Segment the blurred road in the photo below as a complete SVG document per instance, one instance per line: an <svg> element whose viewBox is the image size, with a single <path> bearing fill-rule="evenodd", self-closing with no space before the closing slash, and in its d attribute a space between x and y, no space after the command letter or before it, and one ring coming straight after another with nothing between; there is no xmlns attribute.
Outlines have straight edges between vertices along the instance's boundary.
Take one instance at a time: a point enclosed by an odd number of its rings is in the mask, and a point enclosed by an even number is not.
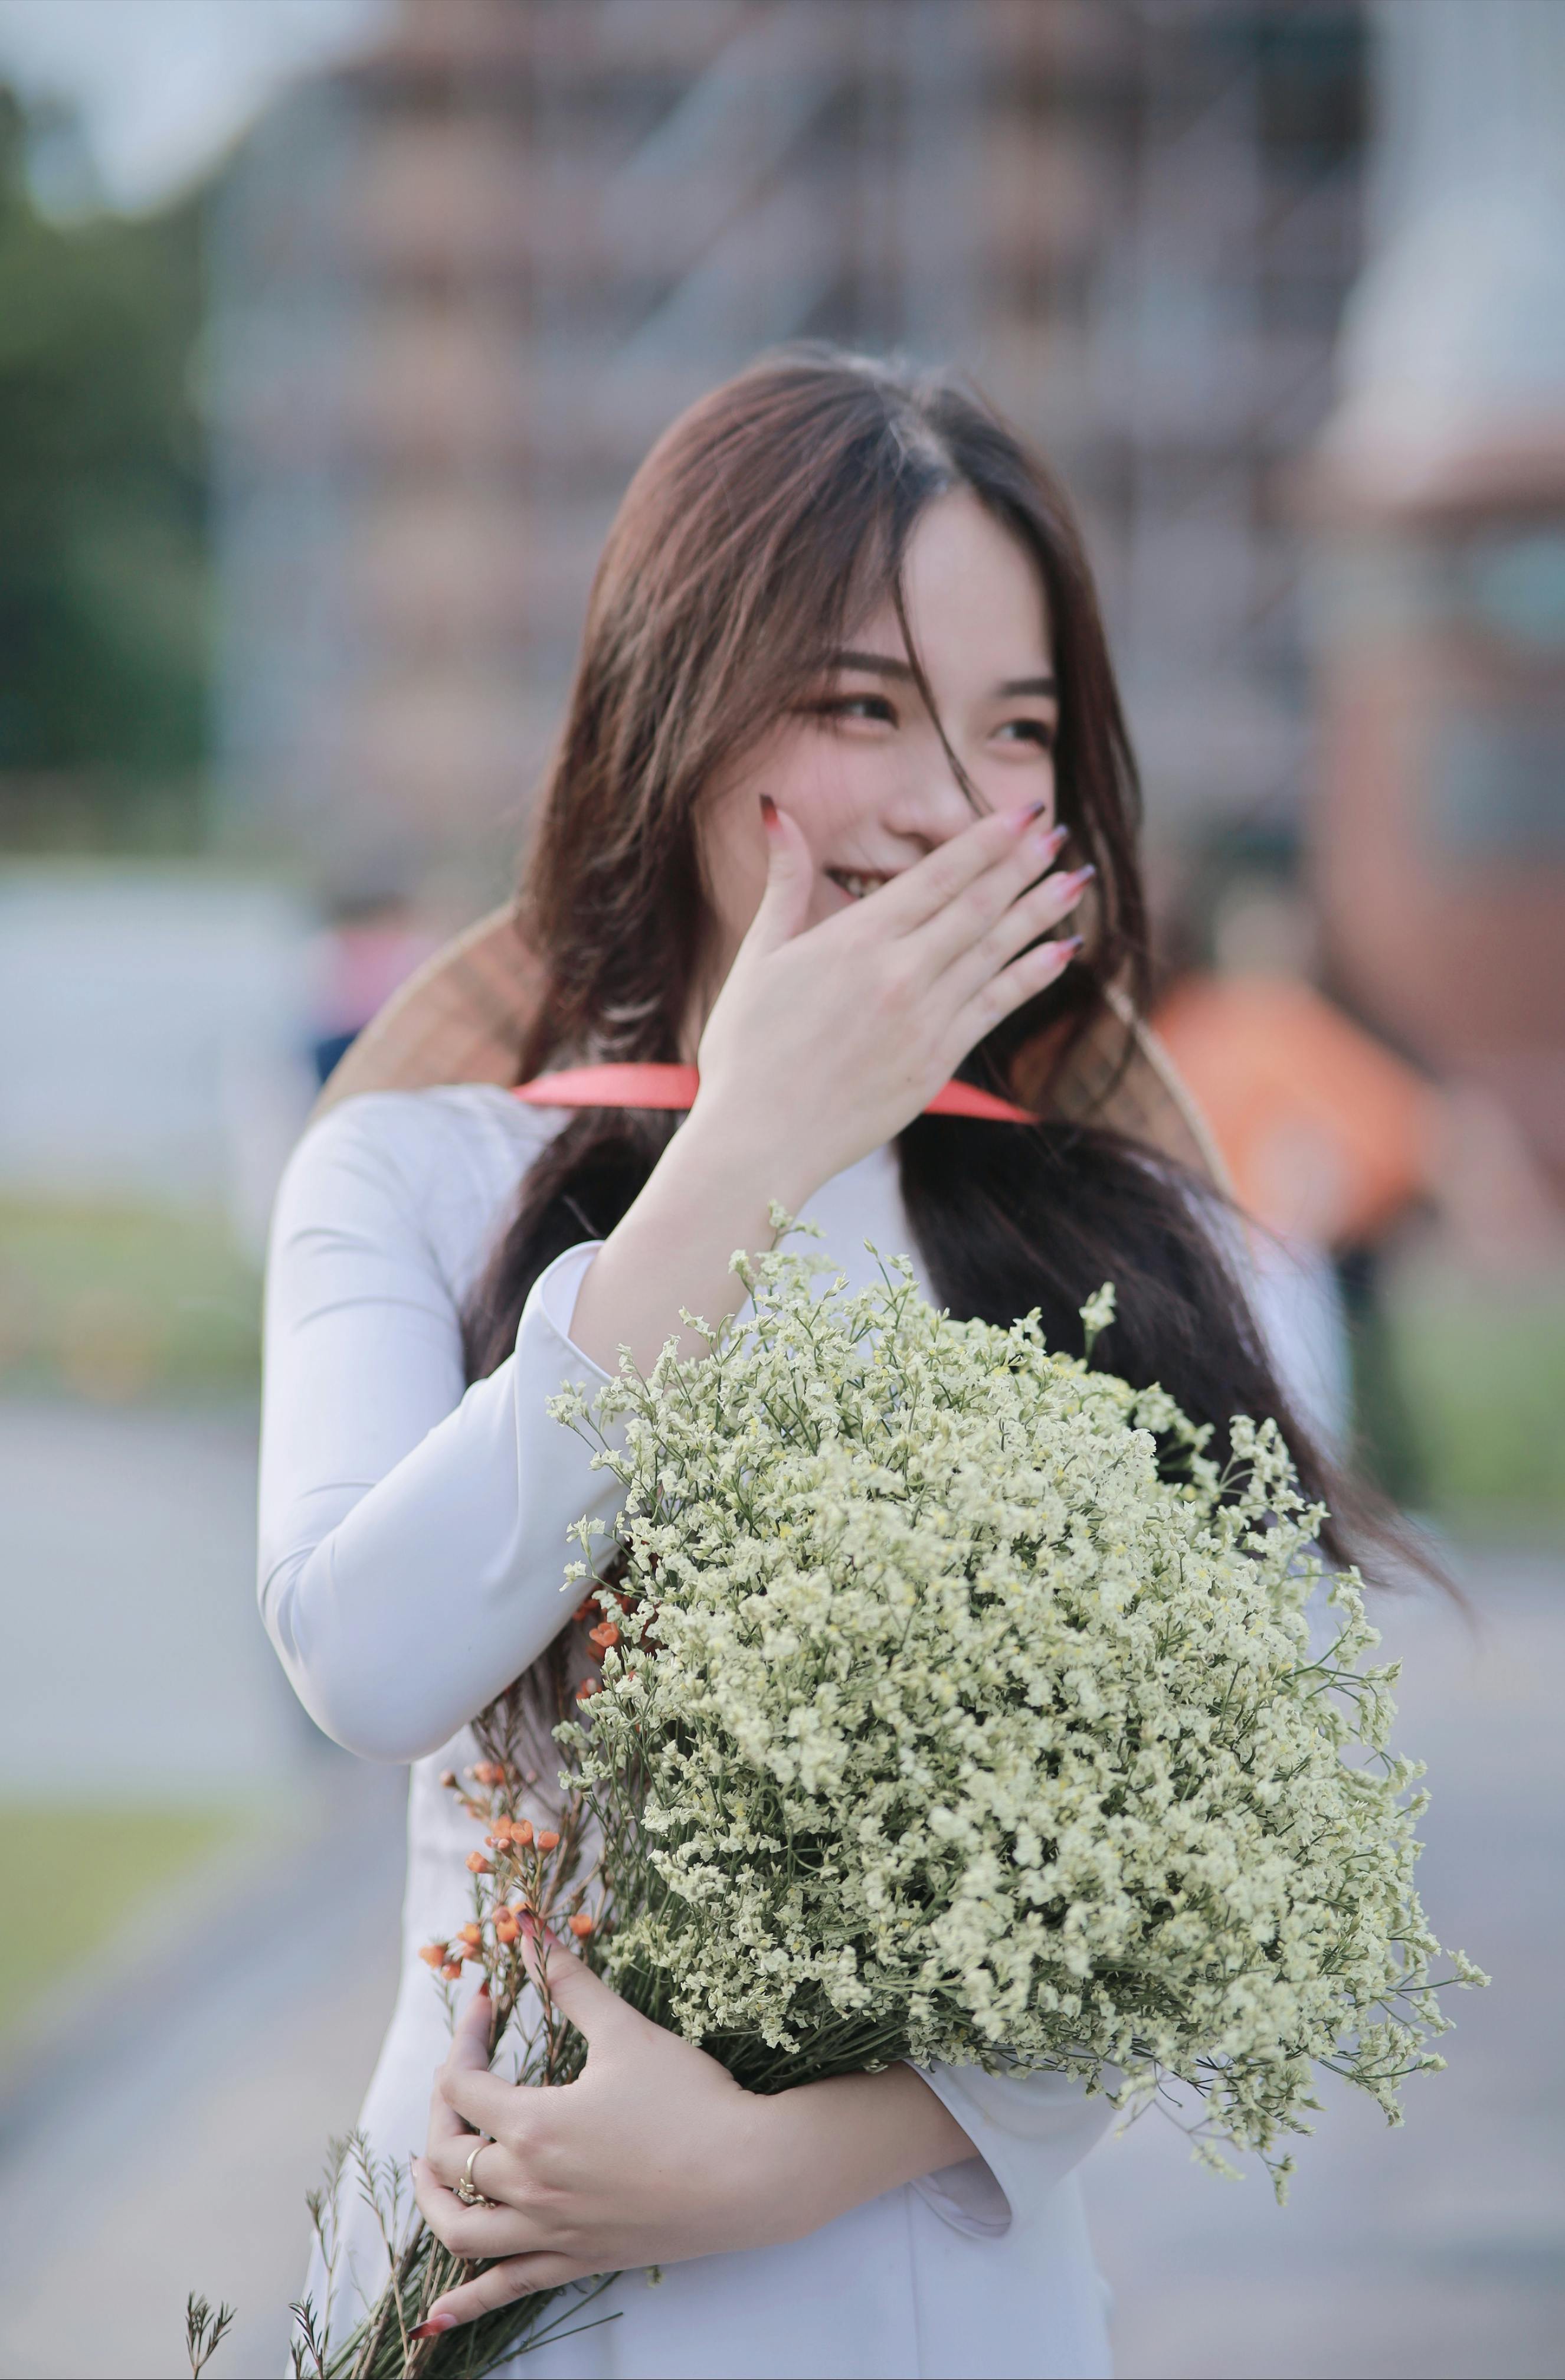
<svg viewBox="0 0 1565 2380"><path fill-rule="evenodd" d="M212 2380L258 2380L284 2370L287 2300L301 2283L306 2240L304 2204L328 2135L352 2121L391 2003L401 1854L401 1778L310 1746L286 1713L249 1596L249 1425L243 1417L103 1415L0 1405L0 1556L47 1588L32 1598L26 1658L70 1684L82 1715L103 1714L108 1776L151 1713L163 1740L141 1774L209 1776L227 1712L232 1756L275 1802L279 1821L249 1860L219 1862L148 1916L110 1975L63 1990L20 2057L0 2053L0 2373L16 2380L162 2380L181 2371L182 2306L190 2287L238 2302L241 2322L212 2367ZM1565 1951L1560 1832L1565 1738L1557 1722L1565 1658L1565 1566L1490 1549L1462 1558L1477 1627L1424 1599L1381 1605L1389 1648L1405 1655L1402 1742L1428 1760L1435 1792L1423 1885L1435 1926L1496 1973L1493 1990L1462 1998L1450 2071L1410 2088L1406 2128L1389 2131L1368 2105L1331 2102L1283 2214L1259 2179L1223 2186L1188 2166L1178 2135L1149 2119L1089 2160L1086 2189L1099 2255L1114 2289L1122 2379L1535 2380L1565 2373L1565 2131L1557 2008ZM138 1654L134 1612L144 1596L159 1604L158 1656ZM39 1728L13 1674L6 1724Z"/></svg>
<svg viewBox="0 0 1565 2380"><path fill-rule="evenodd" d="M1129 2380L1546 2380L1565 2371L1565 2081L1559 2013L1565 1961L1565 1734L1559 1722L1565 1672L1565 1562L1470 1548L1459 1560L1476 1626L1428 1600L1380 1598L1375 1613L1390 1655L1404 1658L1399 1743L1427 1762L1432 1793L1420 1887L1437 1935L1467 1949L1495 1978L1487 1992L1456 1995L1449 2070L1407 2086L1404 2127L1389 2129L1371 2103L1343 2090L1328 2095L1316 2138L1302 2142L1289 2207L1278 2211L1263 2176L1224 2185L1193 2168L1174 2129L1150 2118L1096 2153L1086 2170L1089 2212L1100 2261L1115 2292L1116 2369Z"/></svg>

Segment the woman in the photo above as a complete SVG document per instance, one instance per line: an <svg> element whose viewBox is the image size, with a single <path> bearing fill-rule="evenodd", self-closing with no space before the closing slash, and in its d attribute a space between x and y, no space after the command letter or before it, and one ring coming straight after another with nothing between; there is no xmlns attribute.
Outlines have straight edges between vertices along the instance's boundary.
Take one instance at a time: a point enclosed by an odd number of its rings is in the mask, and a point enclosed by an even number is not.
<svg viewBox="0 0 1565 2380"><path fill-rule="evenodd" d="M469 1834L437 1779L474 1758L467 1725L523 1673L541 1715L587 1671L589 1648L561 1624L565 1530L587 1510L611 1510L604 1476L542 1408L564 1378L598 1382L624 1346L648 1366L690 1309L711 1319L739 1304L730 1252L770 1244L770 1202L812 1218L855 1287L868 1272L864 1243L913 1254L927 1293L962 1316L1040 1312L1052 1342L1080 1344L1076 1307L1111 1277L1121 1312L1104 1359L1210 1419L1286 1410L1195 1182L1105 1129L1051 1122L1051 1084L1146 966L1134 774L1087 566L1060 490L996 419L956 388L822 351L770 359L697 406L666 434L631 484L598 574L563 739L540 808L524 910L543 994L512 1080L571 1061L697 1059L700 1087L688 1118L528 1108L494 1084L382 1094L340 1104L300 1144L279 1199L271 1267L261 1580L266 1623L302 1700L326 1731L367 1756L413 1763L404 1986L363 2119L379 2155L420 2149L432 2069L443 2067L416 2189L431 2227L463 2254L501 2260L434 2309L441 2326L527 2290L607 2270L623 2276L591 2311L619 2318L545 2348L516 2368L538 2374L1097 2374L1109 2370L1103 2308L1073 2175L1109 2116L1063 2078L902 2066L754 2100L699 2052L645 2023L575 1961L551 1965L557 1997L591 2045L578 2085L531 2093L484 2073L487 2010L469 2005L451 2050L419 1945L462 1921ZM1037 1127L923 1116L930 1096L955 1071L1037 1107ZM467 2209L453 2192L465 2171L491 2206ZM357 2242L362 2287L378 2283L369 2232ZM1311 1485L1319 1462L1293 1432Z"/></svg>

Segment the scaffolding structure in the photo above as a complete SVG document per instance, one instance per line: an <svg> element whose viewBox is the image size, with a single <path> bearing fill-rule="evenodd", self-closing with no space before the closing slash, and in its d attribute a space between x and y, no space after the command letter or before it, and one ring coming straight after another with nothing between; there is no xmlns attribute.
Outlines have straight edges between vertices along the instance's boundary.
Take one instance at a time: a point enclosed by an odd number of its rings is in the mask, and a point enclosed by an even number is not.
<svg viewBox="0 0 1565 2380"><path fill-rule="evenodd" d="M328 875L456 873L478 895L503 880L568 675L595 554L629 471L680 407L767 346L803 334L962 366L1053 456L1084 502L1144 755L1154 831L1175 842L1196 820L1291 802L1302 783L1305 714L1296 622L1297 555L1281 482L1327 408L1338 310L1357 264L1364 41L1359 6L1324 0L405 0L388 35L358 62L289 95L257 129L227 179L215 222L213 370L225 620L220 735L235 822L303 845Z"/></svg>

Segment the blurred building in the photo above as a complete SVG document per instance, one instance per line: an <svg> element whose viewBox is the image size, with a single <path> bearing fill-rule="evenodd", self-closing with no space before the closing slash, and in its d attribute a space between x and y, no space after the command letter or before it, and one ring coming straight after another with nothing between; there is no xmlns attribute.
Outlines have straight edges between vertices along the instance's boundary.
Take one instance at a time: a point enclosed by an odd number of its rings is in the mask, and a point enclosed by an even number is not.
<svg viewBox="0 0 1565 2380"><path fill-rule="evenodd" d="M1345 324L1341 400L1322 443L1310 492L1320 553L1317 613L1322 697L1322 768L1312 828L1330 949L1341 979L1365 1014L1441 1073L1477 1087L1510 1112L1558 1183L1565 1184L1565 10L1523 0L1391 0L1378 21L1379 121L1370 260Z"/></svg>
<svg viewBox="0 0 1565 2380"><path fill-rule="evenodd" d="M298 88L259 124L225 180L214 231L212 371L225 626L220 713L231 826L247 838L300 844L333 878L445 869L479 897L503 881L570 667L592 565L620 491L653 438L684 404L770 343L810 334L964 365L1056 456L1087 507L1165 848L1198 816L1293 802L1305 778L1307 700L1297 624L1298 540L1283 493L1285 467L1326 416L1339 305L1357 268L1365 33L1361 8L1333 0L404 0L357 64Z"/></svg>

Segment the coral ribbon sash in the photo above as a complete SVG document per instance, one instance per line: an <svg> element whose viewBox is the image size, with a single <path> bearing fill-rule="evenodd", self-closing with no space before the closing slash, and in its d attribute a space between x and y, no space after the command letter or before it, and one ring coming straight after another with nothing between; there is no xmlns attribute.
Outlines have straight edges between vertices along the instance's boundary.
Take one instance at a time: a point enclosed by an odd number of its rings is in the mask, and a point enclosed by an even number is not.
<svg viewBox="0 0 1565 2380"><path fill-rule="evenodd" d="M661 1062L623 1062L581 1066L544 1075L514 1089L513 1096L529 1105L565 1108L603 1107L676 1111L688 1110L694 1103L699 1080L695 1065ZM1025 1110L977 1087L953 1079L937 1092L923 1112L1029 1123L1037 1120Z"/></svg>

